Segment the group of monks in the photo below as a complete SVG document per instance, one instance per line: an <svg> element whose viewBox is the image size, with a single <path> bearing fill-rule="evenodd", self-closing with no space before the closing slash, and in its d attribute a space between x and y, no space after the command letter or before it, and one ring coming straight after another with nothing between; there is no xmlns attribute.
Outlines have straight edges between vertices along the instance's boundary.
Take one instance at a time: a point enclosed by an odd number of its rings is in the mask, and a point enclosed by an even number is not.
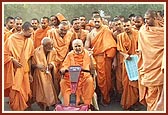
<svg viewBox="0 0 168 115"><path fill-rule="evenodd" d="M87 22L85 16L76 17L70 21L67 20L64 15L60 13L47 17L42 17L40 21L36 18L34 18L29 22L23 22L22 17L7 17L4 32L4 96L9 98L9 104L12 111L23 111L30 107L32 103L36 102L42 110L49 110L49 107L59 103L61 103L67 107L70 103L70 96L71 92L69 74L66 70L67 70L69 66L80 66L88 72L81 72L77 90L76 93L76 105L83 103L89 105L93 104L93 98L96 91L99 99L95 100L104 106L108 106L111 102L111 96L115 93L116 99L119 99L123 110L136 110L136 106L140 103L147 107L147 111L164 111L164 69L165 65L164 34L164 16L153 10L148 10L143 17L139 15L128 18L121 16L117 16L107 23L106 19L100 16L99 12L92 12L93 17ZM131 55L138 55L138 60L137 64L138 68L138 80L130 80L127 73L125 65L125 60L131 60Z"/></svg>

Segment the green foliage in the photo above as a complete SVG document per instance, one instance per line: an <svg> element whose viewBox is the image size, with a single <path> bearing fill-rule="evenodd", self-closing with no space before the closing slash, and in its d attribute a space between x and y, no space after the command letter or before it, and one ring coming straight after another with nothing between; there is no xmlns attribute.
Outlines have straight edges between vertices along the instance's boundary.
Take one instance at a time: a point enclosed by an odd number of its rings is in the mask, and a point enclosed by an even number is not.
<svg viewBox="0 0 168 115"><path fill-rule="evenodd" d="M87 19L90 19L93 11L103 10L105 13L105 15L109 15L111 16L111 20L114 16L121 15L127 17L131 14L133 13L137 15L141 15L143 16L145 12L149 9L158 10L164 10L164 4L141 4L118 4L112 2L106 3L108 2L101 4L103 3L98 4L92 3L93 4L84 3L84 2L80 4L79 3L69 4L63 3L65 4L59 4L56 2L53 4L46 4L42 3L36 4L27 4L29 3L23 4L4 4L4 19L9 16L14 16L12 17L20 16L22 17L24 21L29 21L33 18L37 18L39 19L44 16L46 16L50 17L50 16L58 13L58 12L63 14L70 22L73 17L78 17L81 15L85 15Z"/></svg>

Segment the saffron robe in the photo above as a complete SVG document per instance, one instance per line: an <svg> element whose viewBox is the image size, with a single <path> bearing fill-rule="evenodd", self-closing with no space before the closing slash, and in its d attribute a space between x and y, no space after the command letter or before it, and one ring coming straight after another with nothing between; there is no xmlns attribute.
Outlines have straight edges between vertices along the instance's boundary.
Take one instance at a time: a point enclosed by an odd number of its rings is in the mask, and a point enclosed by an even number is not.
<svg viewBox="0 0 168 115"><path fill-rule="evenodd" d="M12 110L13 110L19 111L24 110L29 106L25 103L27 103L29 97L31 97L31 93L29 80L29 76L28 72L31 70L29 70L28 61L31 56L32 56L34 48L32 39L30 38L23 38L25 37L18 33L14 33L16 34L12 34L9 39L7 39L4 45L4 82L5 96L9 96L10 106ZM13 63L11 59L11 57L18 60L22 65L22 67L20 68L14 68Z"/></svg>

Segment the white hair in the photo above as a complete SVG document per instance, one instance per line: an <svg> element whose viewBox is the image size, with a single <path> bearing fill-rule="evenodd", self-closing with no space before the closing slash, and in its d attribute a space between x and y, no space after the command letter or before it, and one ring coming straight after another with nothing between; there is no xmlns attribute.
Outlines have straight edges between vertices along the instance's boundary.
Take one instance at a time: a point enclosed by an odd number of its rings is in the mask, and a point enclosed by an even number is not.
<svg viewBox="0 0 168 115"><path fill-rule="evenodd" d="M41 44L44 45L48 42L51 42L53 40L48 37L44 37L41 41Z"/></svg>
<svg viewBox="0 0 168 115"><path fill-rule="evenodd" d="M60 28L60 26L64 25L62 26L68 26L69 29L70 27L70 22L68 21L64 21L60 22L61 23L57 26Z"/></svg>
<svg viewBox="0 0 168 115"><path fill-rule="evenodd" d="M83 41L80 39L76 39L72 41L72 47L73 47L75 43L80 43L83 47Z"/></svg>

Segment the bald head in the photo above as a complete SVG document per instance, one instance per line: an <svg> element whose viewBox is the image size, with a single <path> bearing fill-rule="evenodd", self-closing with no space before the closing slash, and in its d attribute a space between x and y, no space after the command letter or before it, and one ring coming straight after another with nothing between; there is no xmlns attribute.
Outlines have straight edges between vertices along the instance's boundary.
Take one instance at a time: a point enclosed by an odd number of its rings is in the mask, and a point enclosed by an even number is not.
<svg viewBox="0 0 168 115"><path fill-rule="evenodd" d="M149 11L146 11L144 18L145 19L145 23L149 26L157 26L156 17L156 11L152 10L147 10Z"/></svg>

